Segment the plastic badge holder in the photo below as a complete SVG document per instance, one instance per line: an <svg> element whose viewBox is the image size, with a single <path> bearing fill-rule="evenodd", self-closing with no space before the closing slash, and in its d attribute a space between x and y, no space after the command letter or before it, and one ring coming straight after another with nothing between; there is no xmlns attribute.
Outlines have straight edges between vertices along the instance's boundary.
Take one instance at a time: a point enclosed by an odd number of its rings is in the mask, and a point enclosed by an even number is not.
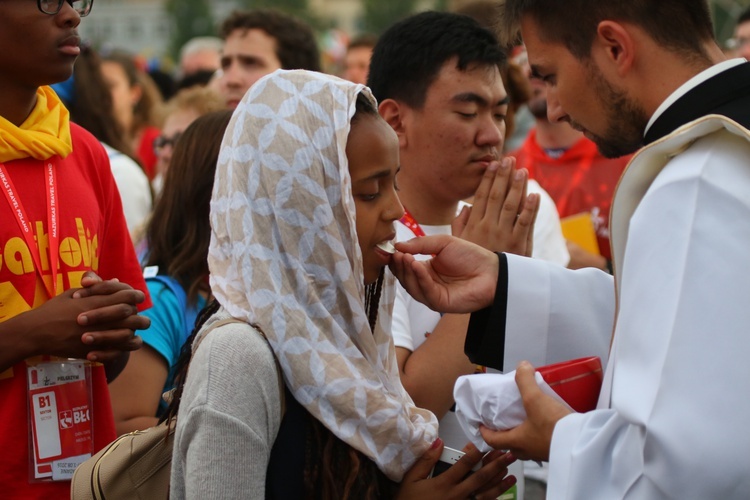
<svg viewBox="0 0 750 500"><path fill-rule="evenodd" d="M566 361L537 368L537 370L543 377L550 387L577 412L587 412L596 408L603 377L601 361L599 357L594 356Z"/></svg>

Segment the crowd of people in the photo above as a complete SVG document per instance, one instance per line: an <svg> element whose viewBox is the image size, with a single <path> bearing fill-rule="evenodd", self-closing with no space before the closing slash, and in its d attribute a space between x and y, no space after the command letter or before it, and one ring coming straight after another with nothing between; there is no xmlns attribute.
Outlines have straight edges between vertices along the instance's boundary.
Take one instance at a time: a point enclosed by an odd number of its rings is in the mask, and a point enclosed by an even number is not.
<svg viewBox="0 0 750 500"><path fill-rule="evenodd" d="M92 8L93 0L0 3L0 65L0 332L0 413L5 457L0 479L9 498L68 498L73 469L119 436L169 420L176 426L169 493L172 498L530 498L524 475L544 483L548 498L747 498L750 494L749 435L742 424L749 405L740 385L749 378L747 341L750 260L743 244L750 241L750 65L746 62L750 11L740 17L731 47L717 45L706 0L477 1L455 12L422 12L397 22L379 35L353 36L337 75L325 73L315 32L304 20L269 8L233 12L220 24L220 37L194 38L181 49L176 74L150 73L137 56L120 49L99 52L77 36L77 26ZM480 429L493 451L484 455L471 443L456 419L453 387L462 375L510 371L514 368L527 419L513 430ZM597 355L606 369L597 410L576 414L538 389L533 366ZM432 469L446 447L465 452L455 466L432 478ZM488 346L478 360L465 346Z"/></svg>

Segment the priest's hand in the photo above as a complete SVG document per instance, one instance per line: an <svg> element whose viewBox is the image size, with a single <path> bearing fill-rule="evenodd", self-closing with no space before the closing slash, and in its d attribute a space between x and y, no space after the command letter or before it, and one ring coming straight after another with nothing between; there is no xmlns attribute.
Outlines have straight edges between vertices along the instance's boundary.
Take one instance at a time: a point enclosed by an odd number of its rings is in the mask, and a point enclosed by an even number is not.
<svg viewBox="0 0 750 500"><path fill-rule="evenodd" d="M452 234L461 238L472 242L494 252L507 252L530 257L533 249L533 241L534 225L539 207L540 199L538 194L527 195L528 172L524 169L515 170L515 158L507 157L500 162L492 162L486 170L474 197L473 206L465 206L452 224Z"/></svg>
<svg viewBox="0 0 750 500"><path fill-rule="evenodd" d="M569 409L541 391L535 380L535 368L529 363L524 361L519 364L516 373L516 380L527 415L527 420L515 428L504 431L494 431L484 427L480 427L480 431L484 440L495 449L509 450L517 457L522 460L548 460L553 431L555 426L560 419L571 413Z"/></svg>
<svg viewBox="0 0 750 500"><path fill-rule="evenodd" d="M397 251L389 267L410 295L434 310L442 312L457 313L469 313L483 308L492 304L497 286L499 267L499 259L495 254L475 244L448 235L441 235L417 238L396 244ZM426 261L416 261L412 254L432 254L433 258Z"/></svg>

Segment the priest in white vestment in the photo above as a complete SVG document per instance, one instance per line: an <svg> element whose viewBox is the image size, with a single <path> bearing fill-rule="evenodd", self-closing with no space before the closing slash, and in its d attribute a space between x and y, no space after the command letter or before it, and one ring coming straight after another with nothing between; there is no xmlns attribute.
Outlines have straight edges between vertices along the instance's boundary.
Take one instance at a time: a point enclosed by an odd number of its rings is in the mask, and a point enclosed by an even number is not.
<svg viewBox="0 0 750 500"><path fill-rule="evenodd" d="M488 255L449 238L422 239L397 246L401 252L436 254L434 260L420 263L398 253L393 270L412 294L440 311L461 312L491 306L472 315L466 347L473 361L510 370L523 359L539 365L586 355L604 355L613 340L597 410L573 415L537 390L530 365L522 364L517 377L529 419L512 431L482 431L486 441L495 447L512 449L520 458L549 459L548 499L750 499L750 398L747 386L750 381L750 131L750 64L742 59L726 60L714 40L705 0L616 1L606 0L535 1L504 1L505 29L520 25L533 73L547 83L550 119L570 121L610 155L624 154L645 145L631 162L619 184L612 210L611 232L615 278L594 270L569 271L512 255Z"/></svg>

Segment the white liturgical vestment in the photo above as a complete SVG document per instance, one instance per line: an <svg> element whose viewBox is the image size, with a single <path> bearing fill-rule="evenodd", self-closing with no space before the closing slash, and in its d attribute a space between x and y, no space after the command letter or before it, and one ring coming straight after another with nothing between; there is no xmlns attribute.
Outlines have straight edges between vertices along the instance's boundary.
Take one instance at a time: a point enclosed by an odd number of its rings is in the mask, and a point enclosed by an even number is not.
<svg viewBox="0 0 750 500"><path fill-rule="evenodd" d="M750 499L750 229L750 134L730 119L712 115L687 125L647 147L634 158L622 178L614 202L611 226L616 289L603 273L584 273L561 270L546 274L528 260L508 255L509 290L507 329L509 347L517 329L544 343L559 342L576 331L579 339L602 338L616 316L615 335L597 411L569 415L556 424L551 445L548 499ZM525 357L506 351L506 363ZM567 348L580 349L581 341ZM557 280L560 273L570 274Z"/></svg>

